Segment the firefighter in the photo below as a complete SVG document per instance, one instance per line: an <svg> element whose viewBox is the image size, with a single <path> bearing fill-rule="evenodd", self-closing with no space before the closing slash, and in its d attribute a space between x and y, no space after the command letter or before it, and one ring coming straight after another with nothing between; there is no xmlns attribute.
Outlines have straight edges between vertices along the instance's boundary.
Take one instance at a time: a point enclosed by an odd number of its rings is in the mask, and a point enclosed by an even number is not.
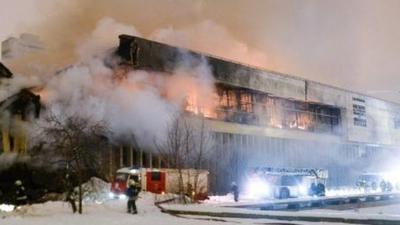
<svg viewBox="0 0 400 225"><path fill-rule="evenodd" d="M313 182L311 185L310 190L309 196L310 194L310 196L314 196L317 195L318 190L316 189L318 189L316 184Z"/></svg>
<svg viewBox="0 0 400 225"><path fill-rule="evenodd" d="M129 186L126 191L127 199L128 197L127 206L127 211L128 213L137 214L136 200L138 199L138 194L139 196L140 189L139 185L137 185L135 181L131 180L129 182Z"/></svg>
<svg viewBox="0 0 400 225"><path fill-rule="evenodd" d="M3 195L3 193L1 187L0 188L0 201L2 201Z"/></svg>
<svg viewBox="0 0 400 225"><path fill-rule="evenodd" d="M325 196L325 185L321 183L318 183L317 186L316 191L317 189L317 191L316 195L319 196Z"/></svg>
<svg viewBox="0 0 400 225"><path fill-rule="evenodd" d="M238 202L239 196L239 190L237 184L234 182L232 182L231 187L231 192L233 193L234 197L234 201L237 202Z"/></svg>
<svg viewBox="0 0 400 225"><path fill-rule="evenodd" d="M193 200L194 198L194 194L192 185L189 183L188 182L187 187L186 196Z"/></svg>
<svg viewBox="0 0 400 225"><path fill-rule="evenodd" d="M22 184L22 182L21 180L17 180L16 182L15 180L15 205L17 206L24 205L28 203L28 198L26 194L25 188Z"/></svg>

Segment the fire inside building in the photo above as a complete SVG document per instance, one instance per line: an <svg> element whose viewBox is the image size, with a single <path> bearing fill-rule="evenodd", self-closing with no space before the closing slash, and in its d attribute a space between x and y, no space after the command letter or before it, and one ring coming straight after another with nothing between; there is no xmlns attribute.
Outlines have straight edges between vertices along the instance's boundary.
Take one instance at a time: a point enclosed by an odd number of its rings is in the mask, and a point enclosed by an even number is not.
<svg viewBox="0 0 400 225"><path fill-rule="evenodd" d="M328 185L337 186L354 184L355 177L365 170L379 163L379 157L393 154L400 144L400 105L316 82L274 72L263 70L227 60L133 36L120 35L120 45L115 53L123 60L120 66L132 70L142 70L159 72L167 74L172 73L181 62L183 55L189 55L193 60L206 61L214 78L215 96L211 109L197 106L189 94L185 109L188 115L205 117L207 125L212 131L216 146L215 155L220 161L210 166L209 189L216 193L226 191L232 181L240 182L247 168L260 166L302 168L323 168L329 171ZM12 151L25 152L26 148L23 132L16 132L18 122L31 119L25 116L28 109L39 117L40 109L40 97L27 90L21 92L8 98L0 103L0 109L3 116L12 116L12 123L2 123L2 152ZM150 152L139 149L137 145L121 143L112 147L105 157L105 166L111 175L119 168L129 166L156 168L164 167L160 158ZM12 73L0 64L1 79L8 79L12 77Z"/></svg>
<svg viewBox="0 0 400 225"><path fill-rule="evenodd" d="M8 97L4 100L0 102L0 114L1 120L0 124L1 128L1 143L2 143L0 152L9 152L26 153L27 149L27 135L23 123L34 118L38 118L41 110L40 97L27 89L21 89L19 92ZM7 69L4 65L0 63L0 83L4 79L12 79L13 75L11 71Z"/></svg>
<svg viewBox="0 0 400 225"><path fill-rule="evenodd" d="M208 125L214 134L217 147L216 152L218 158L227 160L228 164L220 163L211 167L210 190L227 190L229 182L240 181L246 168L260 166L303 168L324 168L330 171L328 184L334 186L353 185L355 178L359 173L380 163L380 157L394 153L400 144L399 115L400 105L316 82L274 72L259 69L222 59L133 36L121 35L117 53L132 70L144 70L171 73L182 59L182 54L207 61L215 80L216 94L216 106L213 110L200 108L190 103L190 96L186 110L194 114L206 117ZM123 160L133 154L121 150L121 165L129 160ZM151 156L146 156L151 159L147 165L153 166Z"/></svg>

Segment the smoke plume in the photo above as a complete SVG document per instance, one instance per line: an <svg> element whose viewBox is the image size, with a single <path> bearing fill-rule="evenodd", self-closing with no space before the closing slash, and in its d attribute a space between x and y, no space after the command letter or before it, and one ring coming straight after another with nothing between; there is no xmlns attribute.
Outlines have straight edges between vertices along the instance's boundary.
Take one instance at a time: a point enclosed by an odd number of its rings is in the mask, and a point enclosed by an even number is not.
<svg viewBox="0 0 400 225"><path fill-rule="evenodd" d="M150 145L154 138L162 138L165 129L172 117L184 107L189 93L194 96L198 96L195 102L201 105L209 104L208 100L213 92L213 86L212 77L206 61L197 63L195 67L189 67L191 58L189 56L185 57L172 75L143 71L122 71L118 68L111 68L105 65L118 43L118 35L122 33L134 35L140 35L133 26L119 23L110 18L101 19L92 33L82 42L78 44L75 50L77 54L78 61L53 75L49 75L46 80L39 86L43 87L39 92L45 104L52 113L70 115L80 115L107 122L116 137L135 134L141 145Z"/></svg>

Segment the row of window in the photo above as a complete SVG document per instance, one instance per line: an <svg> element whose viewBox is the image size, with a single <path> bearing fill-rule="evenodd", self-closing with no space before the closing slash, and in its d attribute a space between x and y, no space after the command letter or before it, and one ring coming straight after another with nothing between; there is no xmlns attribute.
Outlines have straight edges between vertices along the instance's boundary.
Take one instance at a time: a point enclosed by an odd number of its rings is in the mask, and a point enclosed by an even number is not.
<svg viewBox="0 0 400 225"><path fill-rule="evenodd" d="M206 117L212 118L225 121L245 124L294 129L320 132L339 133L340 123L340 109L323 105L292 100L270 96L264 93L246 89L219 85L217 87L216 100L216 109L210 113L210 110L203 110ZM185 107L194 113L193 107Z"/></svg>

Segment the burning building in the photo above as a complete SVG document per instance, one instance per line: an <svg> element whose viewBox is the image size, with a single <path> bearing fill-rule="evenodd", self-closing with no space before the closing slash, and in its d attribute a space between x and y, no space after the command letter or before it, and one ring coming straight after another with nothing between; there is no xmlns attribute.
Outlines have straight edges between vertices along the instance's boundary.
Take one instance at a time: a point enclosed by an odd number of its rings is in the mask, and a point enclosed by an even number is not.
<svg viewBox="0 0 400 225"><path fill-rule="evenodd" d="M0 152L6 152L26 153L27 149L27 131L24 126L25 121L32 120L32 114L34 118L38 118L40 113L41 105L40 100L40 96L35 94L27 89L23 89L16 93L11 95L2 101L0 103L0 116L1 120L0 124L1 130L1 141ZM0 83L4 79L12 79L13 75L4 65L0 63Z"/></svg>
<svg viewBox="0 0 400 225"><path fill-rule="evenodd" d="M355 178L362 170L378 168L381 159L385 156L395 154L400 142L400 105L350 91L280 73L265 70L196 52L133 36L121 35L119 46L115 53L121 60L116 68L112 65L116 77L130 71L146 71L155 76L173 75L183 62L189 69L205 63L212 77L210 82L212 94L204 96L202 92L194 91L196 84L187 85L186 103L183 107L187 115L194 118L204 117L207 125L212 131L215 144L214 157L221 160L208 166L211 172L210 181L210 191L225 191L231 181L239 181L247 168L259 166L303 168L323 168L329 171L328 184L333 186L354 184ZM0 104L2 139L1 152L26 152L26 132L23 128L24 122L39 116L41 107L40 97L26 88L5 98ZM129 166L150 167L164 167L160 158L155 154L140 148L135 138L130 139L125 137L121 141L115 140L104 157L104 167L111 175L119 168ZM0 63L0 80L13 78L13 74ZM140 83L130 87L128 83L126 89L141 89ZM64 74L55 77L61 78Z"/></svg>
<svg viewBox="0 0 400 225"><path fill-rule="evenodd" d="M345 185L352 184L357 173L368 168L373 168L380 157L394 153L400 144L400 105L350 91L284 74L256 68L227 60L133 36L121 35L118 49L116 54L122 58L122 66L132 70L139 70L172 73L181 62L183 57L189 55L192 60L206 61L214 78L215 94L208 100L213 107L204 107L196 104L196 96L188 95L185 109L189 114L205 117L208 125L213 132L217 146L216 153L218 157L229 162L212 166L212 173L221 175L210 178L212 190L224 190L231 181L238 181L246 168L257 166L316 168L325 168L329 170L329 185ZM132 148L121 148L114 162L120 166L136 164L150 166L159 166L150 153L137 152Z"/></svg>

